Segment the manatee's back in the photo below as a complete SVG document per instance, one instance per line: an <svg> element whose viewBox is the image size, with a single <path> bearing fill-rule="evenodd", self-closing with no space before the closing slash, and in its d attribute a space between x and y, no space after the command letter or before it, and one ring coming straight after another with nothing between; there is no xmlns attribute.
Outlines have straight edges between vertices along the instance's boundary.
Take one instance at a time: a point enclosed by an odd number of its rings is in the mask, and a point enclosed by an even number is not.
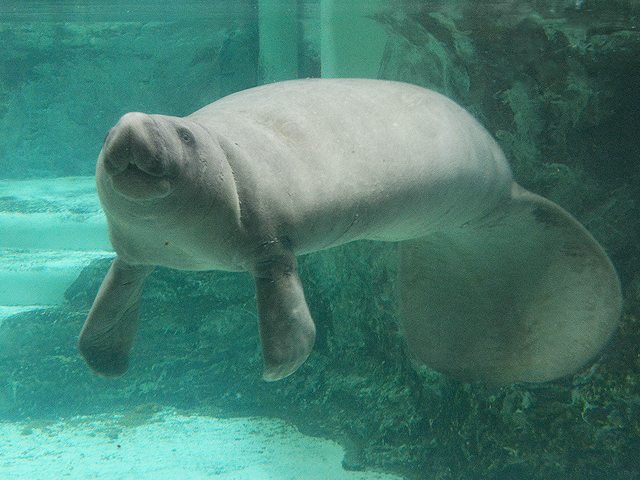
<svg viewBox="0 0 640 480"><path fill-rule="evenodd" d="M225 138L236 152L232 157L234 174L245 191L241 193L249 203L255 201L268 206L282 224L306 222L307 230L330 229L333 236L325 247L361 238L395 240L419 237L426 233L481 217L509 194L512 178L508 164L496 143L481 125L461 107L436 92L404 83L357 79L307 79L271 84L230 95L192 114L189 118L208 125L216 134ZM332 212L340 211L339 224L323 225L323 219L339 217ZM298 252L318 249L311 239L300 239L307 246Z"/></svg>

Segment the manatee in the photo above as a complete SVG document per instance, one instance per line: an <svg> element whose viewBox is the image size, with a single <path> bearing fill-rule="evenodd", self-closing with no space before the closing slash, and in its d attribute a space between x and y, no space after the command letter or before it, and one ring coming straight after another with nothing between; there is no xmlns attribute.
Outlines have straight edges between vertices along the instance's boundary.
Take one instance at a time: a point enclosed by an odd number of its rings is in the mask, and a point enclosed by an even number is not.
<svg viewBox="0 0 640 480"><path fill-rule="evenodd" d="M296 256L359 240L400 242L399 290L403 336L414 359L436 370L459 378L504 384L514 382L544 382L573 373L597 355L613 334L620 317L622 299L618 277L607 255L590 234L564 209L516 184L506 158L492 136L463 108L436 92L404 83L361 79L304 79L270 84L229 95L183 118L137 113L126 113L107 134L97 163L96 180L116 257L99 291L79 337L79 348L89 366L101 375L116 376L125 373L138 322L141 292L146 277L156 265L183 270L250 271L255 282L265 381L277 380L292 374L307 358L314 344L315 329L298 274Z"/></svg>

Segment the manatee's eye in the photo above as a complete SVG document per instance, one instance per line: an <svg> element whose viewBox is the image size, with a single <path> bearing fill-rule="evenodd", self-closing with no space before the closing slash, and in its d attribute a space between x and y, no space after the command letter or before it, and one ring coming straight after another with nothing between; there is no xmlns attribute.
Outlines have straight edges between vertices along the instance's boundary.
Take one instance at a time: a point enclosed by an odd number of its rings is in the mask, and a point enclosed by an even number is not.
<svg viewBox="0 0 640 480"><path fill-rule="evenodd" d="M178 135L182 141L186 144L190 144L193 140L193 138L192 134L188 130L184 128L181 128L177 130Z"/></svg>

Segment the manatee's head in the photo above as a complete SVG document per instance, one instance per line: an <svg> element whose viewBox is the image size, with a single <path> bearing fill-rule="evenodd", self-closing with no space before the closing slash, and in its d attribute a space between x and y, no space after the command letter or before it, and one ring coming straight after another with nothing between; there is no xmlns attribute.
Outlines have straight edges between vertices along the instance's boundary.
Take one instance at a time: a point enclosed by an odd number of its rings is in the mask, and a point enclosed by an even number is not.
<svg viewBox="0 0 640 480"><path fill-rule="evenodd" d="M183 119L158 115L149 115L133 111L123 116L107 134L98 160L97 173L99 181L109 181L114 192L133 201L143 201L163 198L170 194L178 185L180 177L184 175L184 170L189 167L190 157L193 157L196 140L193 126Z"/></svg>
<svg viewBox="0 0 640 480"><path fill-rule="evenodd" d="M213 127L207 127L197 119L183 118L134 112L125 114L107 134L97 163L96 178L98 193L107 218L112 243L119 255L124 255L125 260L134 263L150 263L172 262L171 250L176 258L195 248L194 243L203 236L194 230L200 228L225 234L225 225L232 224L238 209L238 203L233 173ZM171 265L181 265L176 259Z"/></svg>
<svg viewBox="0 0 640 480"><path fill-rule="evenodd" d="M96 175L99 196L108 218L112 217L136 219L183 211L191 206L201 210L205 203L212 203L217 198L223 200L233 193L233 177L226 156L214 134L193 119L133 112L124 115L106 135L98 160Z"/></svg>

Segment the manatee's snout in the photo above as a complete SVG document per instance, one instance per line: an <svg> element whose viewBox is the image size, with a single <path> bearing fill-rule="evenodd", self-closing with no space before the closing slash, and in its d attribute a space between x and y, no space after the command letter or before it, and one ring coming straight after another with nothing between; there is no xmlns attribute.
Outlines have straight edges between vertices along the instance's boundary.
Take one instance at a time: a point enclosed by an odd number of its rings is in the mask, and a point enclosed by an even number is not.
<svg viewBox="0 0 640 480"><path fill-rule="evenodd" d="M109 174L114 175L130 167L135 167L152 176L161 176L165 173L162 160L165 148L158 126L152 117L143 113L133 112L125 114L113 128L108 133L103 146L102 153L105 166Z"/></svg>
<svg viewBox="0 0 640 480"><path fill-rule="evenodd" d="M163 138L162 129L154 118L144 113L134 112L125 114L106 136L98 162L98 169L102 168L110 178L114 190L128 198L135 199L149 199L167 196L170 190L170 183L167 177L169 170L167 147Z"/></svg>

